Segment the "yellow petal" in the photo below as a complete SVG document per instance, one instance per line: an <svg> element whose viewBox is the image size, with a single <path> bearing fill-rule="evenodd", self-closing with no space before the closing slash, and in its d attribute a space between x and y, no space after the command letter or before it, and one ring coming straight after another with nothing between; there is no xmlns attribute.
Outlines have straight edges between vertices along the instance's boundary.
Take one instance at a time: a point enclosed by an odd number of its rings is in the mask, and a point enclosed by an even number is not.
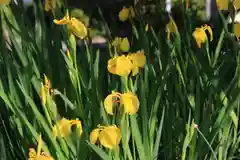
<svg viewBox="0 0 240 160"><path fill-rule="evenodd" d="M235 28L234 32L236 37L238 38L236 39L240 39L240 24L239 23L235 23L237 24L234 24L234 28Z"/></svg>
<svg viewBox="0 0 240 160"><path fill-rule="evenodd" d="M119 13L119 19L122 21L126 21L129 17L129 12L130 12L128 8L124 7L123 7L121 11Z"/></svg>
<svg viewBox="0 0 240 160"><path fill-rule="evenodd" d="M128 76L131 71L133 67L133 64L131 62L126 56L123 55L117 58L117 70L116 70L118 75L123 76Z"/></svg>
<svg viewBox="0 0 240 160"><path fill-rule="evenodd" d="M168 33L168 39L170 39L170 34L173 33L177 33L178 31L177 25L176 24L174 20L172 19L174 18L170 18L170 20L168 24L166 26L166 30Z"/></svg>
<svg viewBox="0 0 240 160"><path fill-rule="evenodd" d="M146 57L143 51L138 51L138 52L131 54L130 53L127 57L129 58L127 59L130 59L133 64L134 67L137 67L144 68L144 67L146 63Z"/></svg>
<svg viewBox="0 0 240 160"><path fill-rule="evenodd" d="M139 67L134 67L132 70L132 76L136 76L139 72Z"/></svg>
<svg viewBox="0 0 240 160"><path fill-rule="evenodd" d="M215 1L217 2L218 9L221 10L228 10L228 2L230 1L226 0L219 0Z"/></svg>
<svg viewBox="0 0 240 160"><path fill-rule="evenodd" d="M42 154L34 159L35 160L54 160L53 157L52 157L46 153L42 153Z"/></svg>
<svg viewBox="0 0 240 160"><path fill-rule="evenodd" d="M194 32L193 31L193 36L195 39L199 48L201 48L201 44L205 42L207 38L207 36L205 32L202 28L196 28Z"/></svg>
<svg viewBox="0 0 240 160"><path fill-rule="evenodd" d="M234 3L234 7L235 5L236 9L239 9L240 7L240 1L239 0L235 0Z"/></svg>
<svg viewBox="0 0 240 160"><path fill-rule="evenodd" d="M133 67L133 64L131 62L126 56L122 55L122 56L115 57L109 60L108 63L108 71L113 74L116 74L120 76L128 76L131 71Z"/></svg>
<svg viewBox="0 0 240 160"><path fill-rule="evenodd" d="M5 5L3 4L8 5L10 2L10 0L0 0L0 5Z"/></svg>
<svg viewBox="0 0 240 160"><path fill-rule="evenodd" d="M101 132L100 130L99 136L99 140L102 145L107 148L112 149L118 147L119 144L121 139L121 132L119 128L114 125L115 126L110 126L104 127L104 128Z"/></svg>
<svg viewBox="0 0 240 160"><path fill-rule="evenodd" d="M134 114L136 114L137 110L138 111L140 103L137 97L138 96L135 96L132 92L128 92L123 94L122 93L120 101L124 108L124 112L131 115Z"/></svg>
<svg viewBox="0 0 240 160"><path fill-rule="evenodd" d="M34 148L29 148L29 154L28 152L29 160L36 158L37 154Z"/></svg>
<svg viewBox="0 0 240 160"><path fill-rule="evenodd" d="M104 101L104 105L105 109L108 114L112 115L114 114L113 111L113 105L117 103L116 102L119 100L120 96L120 93L116 92L115 92L111 94L106 97Z"/></svg>
<svg viewBox="0 0 240 160"><path fill-rule="evenodd" d="M129 43L128 38L123 38L120 44L120 47L121 51L125 52L129 51L130 46Z"/></svg>
<svg viewBox="0 0 240 160"><path fill-rule="evenodd" d="M75 36L76 36L81 39L84 39L87 35L87 29L83 23L77 19L75 18L71 18L69 25L69 27Z"/></svg>
<svg viewBox="0 0 240 160"><path fill-rule="evenodd" d="M62 25L70 23L70 19L68 9L66 12L66 15L61 19L60 20L54 19L54 23L60 25Z"/></svg>
<svg viewBox="0 0 240 160"><path fill-rule="evenodd" d="M90 134L90 142L91 144L95 144L97 142L99 135L100 129L96 128L98 129L94 129Z"/></svg>
<svg viewBox="0 0 240 160"><path fill-rule="evenodd" d="M109 72L113 74L116 74L117 73L116 69L117 71L117 57L113 57L115 58L110 58L112 59L108 60L108 66L107 67Z"/></svg>
<svg viewBox="0 0 240 160"><path fill-rule="evenodd" d="M67 137L71 132L71 121L65 118L63 118L59 121L57 121L55 126L53 126L53 134L56 136L63 137Z"/></svg>
<svg viewBox="0 0 240 160"><path fill-rule="evenodd" d="M146 32L148 32L149 28L149 24L146 24L145 29Z"/></svg>
<svg viewBox="0 0 240 160"><path fill-rule="evenodd" d="M144 67L146 63L146 57L143 51L140 51L136 52L136 54L137 66L141 68L145 68Z"/></svg>
<svg viewBox="0 0 240 160"><path fill-rule="evenodd" d="M128 54L127 58L132 62L133 66L132 72L132 76L134 76L138 74L139 70L139 68L144 68L144 67L146 63L146 57L143 51L139 51L137 52L132 54Z"/></svg>

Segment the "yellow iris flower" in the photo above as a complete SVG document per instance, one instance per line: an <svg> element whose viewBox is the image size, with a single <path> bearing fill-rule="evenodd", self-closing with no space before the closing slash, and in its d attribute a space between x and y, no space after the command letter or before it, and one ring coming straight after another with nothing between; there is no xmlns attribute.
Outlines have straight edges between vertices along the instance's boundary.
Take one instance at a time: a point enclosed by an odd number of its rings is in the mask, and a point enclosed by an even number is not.
<svg viewBox="0 0 240 160"><path fill-rule="evenodd" d="M28 160L53 160L55 159L48 154L44 152L41 152L42 146L42 140L41 133L38 140L37 153L36 150L33 148L29 148L29 156Z"/></svg>
<svg viewBox="0 0 240 160"><path fill-rule="evenodd" d="M118 56L113 58L108 61L108 65L107 67L109 72L113 74L115 74L121 76L128 76L133 68L133 65L129 59L124 55L120 56Z"/></svg>
<svg viewBox="0 0 240 160"><path fill-rule="evenodd" d="M116 37L113 41L112 44L117 50L118 51L126 52L129 51L130 47L130 45L128 40L129 39L125 37L125 38Z"/></svg>
<svg viewBox="0 0 240 160"><path fill-rule="evenodd" d="M77 125L76 126L79 131L79 135L83 134L82 133L82 126L81 121L77 119L78 120L69 120L65 118L62 118L62 119L56 122L56 126L55 124L53 128L53 133L54 137L58 136L59 137L67 137L71 132L72 131L71 128L73 125Z"/></svg>
<svg viewBox="0 0 240 160"><path fill-rule="evenodd" d="M144 66L146 63L146 58L143 51L139 51L135 53L129 53L126 57L125 55L119 56L113 58L108 61L108 67L107 67L109 72L113 74L115 74L121 76L128 76L132 70L132 76L136 76L139 71L139 68L144 68Z"/></svg>
<svg viewBox="0 0 240 160"><path fill-rule="evenodd" d="M62 19L58 20L54 19L54 23L60 25L67 25L68 29L76 36L81 39L84 39L87 35L87 29L83 23L77 19L73 17L70 17L68 11L67 9L66 14Z"/></svg>
<svg viewBox="0 0 240 160"><path fill-rule="evenodd" d="M129 19L130 18L134 18L135 17L135 13L133 7L128 7L130 8L123 7L121 11L119 13L119 18L121 21L125 21Z"/></svg>
<svg viewBox="0 0 240 160"><path fill-rule="evenodd" d="M124 114L125 113L131 115L136 114L139 108L140 103L137 97L131 92L124 93L122 94L118 92L113 92L113 93L107 96L104 101L104 106L107 113L111 115L114 115L113 110L114 112L113 106L119 104L119 107L123 107Z"/></svg>
<svg viewBox="0 0 240 160"><path fill-rule="evenodd" d="M113 149L118 147L120 143L121 137L121 132L119 128L115 125L110 125L112 126L98 126L98 128L94 129L90 134L90 141L93 145L94 144L99 140L100 144L109 149Z"/></svg>
<svg viewBox="0 0 240 160"><path fill-rule="evenodd" d="M177 33L178 31L177 25L176 24L174 20L172 19L174 18L170 18L170 20L168 24L166 25L167 39L170 40L170 34L173 33Z"/></svg>
<svg viewBox="0 0 240 160"><path fill-rule="evenodd" d="M199 48L201 48L201 44L205 42L207 39L207 35L205 31L207 30L209 32L210 36L210 41L214 40L213 39L213 35L211 27L207 25L204 26L200 28L196 28L192 35L193 35L193 36L195 39Z"/></svg>

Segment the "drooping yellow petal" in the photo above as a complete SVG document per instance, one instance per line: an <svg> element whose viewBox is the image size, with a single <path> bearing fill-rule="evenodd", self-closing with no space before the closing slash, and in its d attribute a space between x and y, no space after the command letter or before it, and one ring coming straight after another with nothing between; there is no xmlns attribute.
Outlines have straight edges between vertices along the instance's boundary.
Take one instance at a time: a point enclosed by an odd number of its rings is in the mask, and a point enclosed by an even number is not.
<svg viewBox="0 0 240 160"><path fill-rule="evenodd" d="M239 41L240 37L240 23L236 23L235 25L234 23L234 31L235 35Z"/></svg>
<svg viewBox="0 0 240 160"><path fill-rule="evenodd" d="M64 25L70 23L70 18L68 10L66 11L66 15L61 19L60 20L54 19L54 23L60 25Z"/></svg>
<svg viewBox="0 0 240 160"><path fill-rule="evenodd" d="M118 102L120 98L120 93L116 92L113 92L113 93L107 96L104 101L104 105L105 109L108 114L112 115L114 114L113 111L113 107L115 103L116 105L117 100Z"/></svg>
<svg viewBox="0 0 240 160"><path fill-rule="evenodd" d="M68 26L74 35L81 39L84 39L87 35L87 29L83 23L77 19L73 17L73 19L72 17Z"/></svg>
<svg viewBox="0 0 240 160"><path fill-rule="evenodd" d="M144 68L144 67L146 63L146 57L143 51L139 51L137 52L132 54L128 54L128 56L127 56L130 61L131 61L133 65L132 74L134 76L139 72L139 68Z"/></svg>
<svg viewBox="0 0 240 160"><path fill-rule="evenodd" d="M10 2L10 0L0 0L0 5L8 5Z"/></svg>
<svg viewBox="0 0 240 160"><path fill-rule="evenodd" d="M130 45L128 39L129 38L124 38L121 40L120 47L121 51L125 52L129 51Z"/></svg>
<svg viewBox="0 0 240 160"><path fill-rule="evenodd" d="M218 9L221 10L228 10L228 2L230 1L226 0L219 0L215 1L217 2Z"/></svg>
<svg viewBox="0 0 240 160"><path fill-rule="evenodd" d="M139 72L139 67L135 67L137 66L133 67L132 72L132 76L136 76Z"/></svg>
<svg viewBox="0 0 240 160"><path fill-rule="evenodd" d="M119 19L122 21L126 21L129 17L130 12L128 8L124 7L123 7L121 11L119 13Z"/></svg>
<svg viewBox="0 0 240 160"><path fill-rule="evenodd" d="M110 58L112 59L108 60L108 66L107 67L109 72L113 74L117 74L117 66L118 68L117 63L117 58L119 57L113 57L115 58Z"/></svg>
<svg viewBox="0 0 240 160"><path fill-rule="evenodd" d="M234 0L234 2L233 3L237 10L238 9L240 8L240 1L238 0Z"/></svg>
<svg viewBox="0 0 240 160"><path fill-rule="evenodd" d="M56 124L53 128L53 133L54 137L58 136L59 137L67 137L71 132L71 128L72 124L71 126L71 121L65 118L60 119L62 120L56 122Z"/></svg>
<svg viewBox="0 0 240 160"><path fill-rule="evenodd" d="M98 129L94 129L90 134L90 142L91 144L95 144L97 142L99 135L100 129L96 128Z"/></svg>
<svg viewBox="0 0 240 160"><path fill-rule="evenodd" d="M230 1L228 0L219 0L215 1L217 2L218 9L221 10L228 10L229 8L228 4L229 4ZM237 11L240 7L240 1L238 0L233 0L233 4L235 7Z"/></svg>
<svg viewBox="0 0 240 160"><path fill-rule="evenodd" d="M146 57L143 51L137 51L136 53L130 54L129 53L128 58L132 61L133 65L141 68L145 68L144 67L146 63Z"/></svg>
<svg viewBox="0 0 240 160"><path fill-rule="evenodd" d="M128 76L131 71L133 67L133 64L131 62L126 56L122 55L122 56L115 57L109 60L108 63L108 67L107 67L109 72L113 74L116 74L120 76Z"/></svg>
<svg viewBox="0 0 240 160"><path fill-rule="evenodd" d="M101 130L99 134L99 140L102 145L107 148L112 149L118 147L121 139L121 132L119 128L117 126L113 125L114 126L108 126Z"/></svg>
<svg viewBox="0 0 240 160"><path fill-rule="evenodd" d="M131 115L134 114L136 114L137 110L138 111L140 103L137 97L138 96L135 96L132 92L128 92L121 95L120 103L123 105L124 109L124 112Z"/></svg>
<svg viewBox="0 0 240 160"><path fill-rule="evenodd" d="M204 27L200 27L202 28L196 28L194 32L193 31L193 36L195 39L199 48L201 48L201 44L205 42L207 40L207 36L205 32L206 28L208 30L212 29L210 28L211 29ZM212 37L212 32L210 33L211 35ZM210 41L212 38L211 36Z"/></svg>
<svg viewBox="0 0 240 160"><path fill-rule="evenodd" d="M130 60L129 59L128 60L126 56L123 55L117 58L117 70L116 70L118 75L123 76L128 76L131 71L133 67L133 66Z"/></svg>

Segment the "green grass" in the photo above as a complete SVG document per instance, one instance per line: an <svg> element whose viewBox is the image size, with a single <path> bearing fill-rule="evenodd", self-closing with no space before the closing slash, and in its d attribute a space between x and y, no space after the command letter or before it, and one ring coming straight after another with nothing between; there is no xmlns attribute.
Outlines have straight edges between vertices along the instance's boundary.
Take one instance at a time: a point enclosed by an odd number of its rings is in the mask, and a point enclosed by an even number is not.
<svg viewBox="0 0 240 160"><path fill-rule="evenodd" d="M197 23L194 18L194 13L184 9L184 5L180 6L182 10L181 14L182 22L178 27L179 32L171 35L171 40L166 40L165 25L163 21L163 9L157 13L162 26L150 26L149 31L145 32L145 20L141 18L134 21L136 25L132 26L135 30L131 38L133 44L130 48L132 52L143 49L147 58L147 63L144 69L135 77L130 77L127 84L118 76L110 74L107 70L107 62L111 57L109 51L99 50L94 49L92 45L86 44L76 48L75 37L69 36L65 26L57 26L53 22L48 25L44 19L44 12L42 4L34 2L34 18L38 20L33 28L22 5L0 6L1 17L0 70L1 75L0 80L0 151L1 159L27 159L29 147L37 148L37 138L40 132L45 143L43 150L50 153L56 160L75 159L110 159L148 160L161 159L188 159L193 160L214 159L223 160L240 159L239 146L240 141L238 120L240 116L240 68L239 43L224 24L225 20L221 19L220 25L213 30L214 38L213 42L206 42L202 48L198 48L192 35ZM113 89L123 93L126 84L137 95L140 102L140 108L136 115L125 116L122 121L122 138L119 148L119 153L107 149L100 145L92 145L89 140L89 134L99 124L104 125L119 121L118 117L112 117L105 112L103 100ZM83 123L83 133L80 138L75 133L66 138L59 138L55 140L52 136L52 127L61 116L71 119L79 118ZM54 90L54 98L48 97L46 107L41 102L41 82L43 82L43 74L47 75L51 82L51 86ZM66 42L71 54L71 61L61 49L61 40ZM4 31L8 32L10 39L10 48L3 37ZM65 13L56 8L55 18L61 18ZM108 25L102 20L103 33L108 33Z"/></svg>

